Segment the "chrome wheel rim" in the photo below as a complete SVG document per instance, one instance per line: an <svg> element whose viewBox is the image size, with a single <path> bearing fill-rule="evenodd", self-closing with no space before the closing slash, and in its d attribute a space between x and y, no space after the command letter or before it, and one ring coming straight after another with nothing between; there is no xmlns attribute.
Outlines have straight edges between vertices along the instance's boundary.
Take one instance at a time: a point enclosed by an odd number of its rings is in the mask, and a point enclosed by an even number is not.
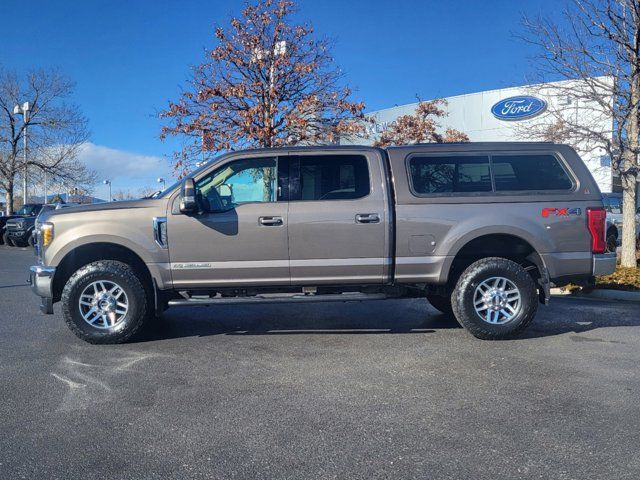
<svg viewBox="0 0 640 480"><path fill-rule="evenodd" d="M85 322L95 328L104 329L112 328L117 326L122 322L128 311L128 298L121 286L114 282L105 280L101 280L89 284L82 292L79 298L79 310L82 317Z"/></svg>
<svg viewBox="0 0 640 480"><path fill-rule="evenodd" d="M484 321L489 324L498 325L506 324L514 319L520 311L522 305L520 292L516 285L511 281L503 277L492 277L479 284L476 288L474 295L474 307L477 315Z"/></svg>

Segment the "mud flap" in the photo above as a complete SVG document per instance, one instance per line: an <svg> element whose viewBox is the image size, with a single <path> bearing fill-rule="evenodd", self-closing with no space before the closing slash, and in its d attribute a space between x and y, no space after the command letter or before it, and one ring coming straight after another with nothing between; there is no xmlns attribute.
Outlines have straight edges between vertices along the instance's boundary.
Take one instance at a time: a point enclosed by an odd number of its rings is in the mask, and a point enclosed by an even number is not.
<svg viewBox="0 0 640 480"><path fill-rule="evenodd" d="M40 309L43 314L53 314L53 299L51 298L45 297L41 297L41 302Z"/></svg>
<svg viewBox="0 0 640 480"><path fill-rule="evenodd" d="M539 289L539 302L545 305L549 305L550 301L550 289L551 289L550 285L549 274L546 268L543 267L539 269L540 273L540 278L538 279Z"/></svg>

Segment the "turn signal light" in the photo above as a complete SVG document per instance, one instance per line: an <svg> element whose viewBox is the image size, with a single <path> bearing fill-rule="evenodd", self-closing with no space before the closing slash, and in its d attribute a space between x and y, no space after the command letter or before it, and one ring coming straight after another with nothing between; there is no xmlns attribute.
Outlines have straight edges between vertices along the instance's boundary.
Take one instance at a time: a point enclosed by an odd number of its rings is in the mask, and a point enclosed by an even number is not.
<svg viewBox="0 0 640 480"><path fill-rule="evenodd" d="M42 245L45 247L49 245L52 241L54 236L54 224L46 222L41 225L40 229L42 241Z"/></svg>
<svg viewBox="0 0 640 480"><path fill-rule="evenodd" d="M597 208L587 208L587 223L591 238L592 253L600 254L606 252L606 240L605 236L606 222L606 212L604 208L599 207Z"/></svg>

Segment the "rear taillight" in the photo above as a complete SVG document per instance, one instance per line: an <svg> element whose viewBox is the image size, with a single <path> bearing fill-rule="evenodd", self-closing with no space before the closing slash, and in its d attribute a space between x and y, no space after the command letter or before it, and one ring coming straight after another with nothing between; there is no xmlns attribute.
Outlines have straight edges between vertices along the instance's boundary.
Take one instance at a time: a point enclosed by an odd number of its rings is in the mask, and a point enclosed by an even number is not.
<svg viewBox="0 0 640 480"><path fill-rule="evenodd" d="M592 253L604 253L606 250L606 240L605 236L606 226L606 212L604 208L598 207L600 208L587 208L587 224L591 237Z"/></svg>

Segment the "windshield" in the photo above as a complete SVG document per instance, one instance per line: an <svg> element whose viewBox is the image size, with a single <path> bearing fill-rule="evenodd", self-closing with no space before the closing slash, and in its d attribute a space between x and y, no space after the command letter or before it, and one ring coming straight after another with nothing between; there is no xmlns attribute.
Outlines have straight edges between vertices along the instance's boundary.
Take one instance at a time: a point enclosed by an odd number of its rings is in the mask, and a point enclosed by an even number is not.
<svg viewBox="0 0 640 480"><path fill-rule="evenodd" d="M34 205L29 204L22 206L16 213L16 215L23 216L30 216L35 214L39 209L38 210L38 205Z"/></svg>
<svg viewBox="0 0 640 480"><path fill-rule="evenodd" d="M620 197L608 196L603 197L603 202L605 209L611 213L618 214L622 213L622 202Z"/></svg>
<svg viewBox="0 0 640 480"><path fill-rule="evenodd" d="M152 198L160 198L164 197L169 194L179 186L185 178L181 178L183 179L178 180L172 184L164 190L160 192ZM211 160L206 162L200 166L195 170L189 173L188 177L194 177L198 175L202 171L210 166L214 163L217 162L220 157L216 157Z"/></svg>

